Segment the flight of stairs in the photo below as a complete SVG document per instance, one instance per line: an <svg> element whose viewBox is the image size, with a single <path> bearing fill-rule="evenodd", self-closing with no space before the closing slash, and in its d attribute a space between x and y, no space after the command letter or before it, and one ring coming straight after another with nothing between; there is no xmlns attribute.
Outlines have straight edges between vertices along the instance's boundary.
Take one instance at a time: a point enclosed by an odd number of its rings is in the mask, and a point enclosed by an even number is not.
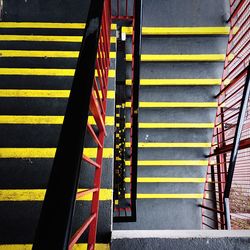
<svg viewBox="0 0 250 250"><path fill-rule="evenodd" d="M4 22L0 22L0 138L0 238L0 249L31 249L44 195L52 165L62 123L73 78L87 13L89 2L75 1L65 6L65 1L60 5L57 1L41 4L46 9L42 9L31 1L27 3L20 3L16 6L6 3L4 7ZM114 126L116 47L116 25L112 25L111 38L111 61L108 96L106 124L107 135L104 147L103 172L100 196L100 205L97 238L98 247L105 250L110 239L112 223L112 193ZM92 196L88 195L82 199L77 201L73 225L73 233L80 227L89 214ZM82 163L79 188L88 188L93 187L93 168L86 163ZM84 154L92 159L96 158L96 145L87 133ZM85 249L86 234L81 238L78 245L79 249ZM91 115L88 122L95 127L94 119Z"/></svg>
<svg viewBox="0 0 250 250"><path fill-rule="evenodd" d="M114 223L114 230L153 230L176 229L201 229L201 210L198 206L202 200L204 188L205 176L208 161L205 157L209 152L212 135L213 124L217 105L214 95L218 92L224 63L227 40L229 30L225 22L226 4L224 0L201 1L191 0L185 1L179 0L163 1L165 0L156 1L144 0L143 11L141 79L140 84L139 139L137 206L137 221L132 223ZM126 43L127 77L126 84L128 93L131 83L131 38L132 28L123 26L123 33L126 33ZM129 147L129 110L130 104L128 95L127 100L127 147ZM127 191L129 194L129 171L127 171Z"/></svg>

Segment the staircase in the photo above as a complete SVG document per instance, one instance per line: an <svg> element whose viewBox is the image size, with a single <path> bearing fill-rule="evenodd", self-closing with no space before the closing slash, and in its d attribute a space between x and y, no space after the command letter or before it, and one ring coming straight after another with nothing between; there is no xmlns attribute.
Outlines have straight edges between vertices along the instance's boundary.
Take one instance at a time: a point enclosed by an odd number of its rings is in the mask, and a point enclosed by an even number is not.
<svg viewBox="0 0 250 250"><path fill-rule="evenodd" d="M140 90L138 175L137 194L137 221L132 223L114 223L114 230L134 230L201 229L201 210L198 206L202 203L207 162L206 156L209 152L213 125L217 103L213 96L218 92L225 58L225 51L229 29L226 25L226 4L225 0L217 1L196 1L192 0L184 1L155 1L143 0L143 14L141 71ZM123 27L121 32L126 33L127 94L131 84L131 41L132 29L128 27ZM127 172L126 184L129 191L130 178ZM125 107L130 108L129 95ZM127 122L127 141L129 137L129 126ZM127 109L127 121L129 121L129 109Z"/></svg>
<svg viewBox="0 0 250 250"><path fill-rule="evenodd" d="M72 83L89 6L89 2L76 1L70 3L65 1L41 1L42 9L33 2L14 3L7 1L4 6L4 22L0 22L0 52L1 56L0 63L0 173L0 249L30 249L33 242L43 200L54 157ZM104 249L110 240L111 228L113 146L114 119L115 76L116 54L116 25L112 25L111 38L111 65L109 73L109 82L106 123L107 137L105 141L103 156L103 173L100 194L100 211L97 235L97 247ZM72 234L82 225L90 210L92 195L88 194L77 201L73 225ZM93 184L93 168L85 162L81 166L79 189L91 188ZM96 158L96 146L88 133L85 142L84 155L92 159ZM76 245L80 248L85 248L87 237L86 232ZM93 116L89 116L89 122L95 130L95 122Z"/></svg>

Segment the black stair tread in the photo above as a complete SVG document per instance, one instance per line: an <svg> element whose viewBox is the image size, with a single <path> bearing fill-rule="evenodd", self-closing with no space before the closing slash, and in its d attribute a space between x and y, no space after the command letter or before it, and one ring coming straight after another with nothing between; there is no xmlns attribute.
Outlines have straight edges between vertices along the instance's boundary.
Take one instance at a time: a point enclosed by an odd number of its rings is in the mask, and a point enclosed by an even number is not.
<svg viewBox="0 0 250 250"><path fill-rule="evenodd" d="M1 237L0 244L32 244L41 208L42 202L6 202L4 203L0 203L0 211L2 215L0 221L2 225L0 231ZM90 202L86 201L77 201L76 204L76 209L74 221L73 232L77 230L86 217L90 210ZM110 220L98 220L97 242L109 242L110 236ZM111 217L111 201L100 201L100 218ZM85 237L81 238L79 242L86 242L86 234Z"/></svg>
<svg viewBox="0 0 250 250"><path fill-rule="evenodd" d="M39 158L20 158L4 159L0 159L1 168L0 185L0 189L46 189L47 183L53 162L53 158L50 159L46 158L43 159ZM82 166L81 170L80 175L79 187L84 188L93 186L93 179L92 179L94 168L85 162L82 162ZM103 158L103 171L105 171L106 175L112 175L112 169L113 159ZM110 189L112 186L112 178L106 178L103 174L101 187Z"/></svg>

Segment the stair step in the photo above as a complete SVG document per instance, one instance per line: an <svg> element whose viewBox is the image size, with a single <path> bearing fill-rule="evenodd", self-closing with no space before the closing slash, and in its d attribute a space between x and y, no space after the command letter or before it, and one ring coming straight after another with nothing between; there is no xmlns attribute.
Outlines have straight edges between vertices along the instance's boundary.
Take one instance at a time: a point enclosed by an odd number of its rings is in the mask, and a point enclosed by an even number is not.
<svg viewBox="0 0 250 250"><path fill-rule="evenodd" d="M56 148L0 148L0 158L54 158L56 150ZM84 148L83 154L90 158L96 158L97 152L97 148ZM113 148L104 148L103 151L103 158L112 158L113 156Z"/></svg>
<svg viewBox="0 0 250 250"><path fill-rule="evenodd" d="M50 51L36 50L38 51L30 50L0 50L0 55L2 58L5 57L37 57L56 58L78 58L79 54L79 51ZM116 58L116 52L110 52L110 58Z"/></svg>
<svg viewBox="0 0 250 250"><path fill-rule="evenodd" d="M218 102L139 102L139 107L142 108L216 108L218 104L216 103ZM130 108L131 106L131 102L126 102L125 104L126 108Z"/></svg>
<svg viewBox="0 0 250 250"><path fill-rule="evenodd" d="M225 58L225 54L170 54L166 55L158 54L142 54L141 57L141 61L144 62L176 62L195 61L193 62L202 61L206 61L204 62L213 61L220 61L224 62L226 57ZM132 54L127 54L126 57L126 61L132 61ZM228 57L228 60L232 60L233 59L233 55L231 53Z"/></svg>
<svg viewBox="0 0 250 250"><path fill-rule="evenodd" d="M85 29L86 25L86 23L75 23L65 22L61 23L55 22L0 22L0 29L3 28L11 28L15 29L19 28L32 29ZM117 29L117 25L115 24L111 24L111 28L112 30L116 30Z"/></svg>
<svg viewBox="0 0 250 250"><path fill-rule="evenodd" d="M42 68L0 68L0 75L22 75L48 76L74 76L75 69L60 69ZM115 77L115 70L111 70L113 69L109 70L109 77ZM97 69L95 72L96 77L98 76Z"/></svg>
<svg viewBox="0 0 250 250"><path fill-rule="evenodd" d="M146 193L148 194L141 193L137 193L137 199L202 199L203 197L203 193L190 193L174 194L170 193L172 194L161 193L163 194L155 193ZM125 196L126 198L130 198L130 194L126 194Z"/></svg>
<svg viewBox="0 0 250 250"><path fill-rule="evenodd" d="M46 191L46 189L0 189L0 201L43 201ZM107 200L112 200L113 193L112 189L102 189L101 187L100 192L100 200L104 201ZM88 195L83 196L78 199L79 200L91 201L92 199L92 193L86 194ZM78 193L84 191L89 189L78 189Z"/></svg>
<svg viewBox="0 0 250 250"><path fill-rule="evenodd" d="M62 124L64 117L65 116L42 116L36 115L38 116L20 115L0 115L0 124L35 124L39 125L46 124ZM114 117L112 116L106 116L105 123L105 125L109 126L113 126L114 124ZM91 124L89 125L94 125L96 124L93 116L89 116L88 121Z"/></svg>
<svg viewBox="0 0 250 250"><path fill-rule="evenodd" d="M185 178L181 177L177 178L178 177L138 177L137 179L137 183L205 183L206 178ZM126 177L124 181L130 183L130 177Z"/></svg>
<svg viewBox="0 0 250 250"><path fill-rule="evenodd" d="M143 26L142 29L142 35L228 35L231 28L227 27L147 27ZM132 27L122 27L122 32L127 34L128 35L132 35Z"/></svg>
<svg viewBox="0 0 250 250"><path fill-rule="evenodd" d="M200 129L207 128L212 128L214 127L214 123L160 123L156 122L154 123L148 123L140 122L139 124L139 128L143 129L156 129L154 128L162 129L166 129L170 128L174 129L181 128L187 129L192 128L190 129L198 128L202 128ZM131 126L131 124L130 123L126 123L126 128L130 128ZM1 123L1 118L0 121Z"/></svg>
<svg viewBox="0 0 250 250"><path fill-rule="evenodd" d="M183 86L187 85L191 86L196 85L219 85L221 84L221 80L220 78L216 79L182 79L176 78L178 79L140 79L140 86ZM129 86L133 85L132 84L132 80L131 79L127 79L126 81L126 85Z"/></svg>
<svg viewBox="0 0 250 250"><path fill-rule="evenodd" d="M164 167L171 166L207 166L208 162L208 160L138 160L138 165L139 167L144 166L144 167L149 166L166 166ZM130 161L125 161L125 165L128 166L130 166Z"/></svg>
<svg viewBox="0 0 250 250"><path fill-rule="evenodd" d="M188 148L199 147L204 147L209 148L211 147L211 143L203 142L204 143L200 142L139 142L138 145L139 148L173 148L178 147L183 148L190 147ZM130 142L126 142L125 146L130 148L131 144Z"/></svg>

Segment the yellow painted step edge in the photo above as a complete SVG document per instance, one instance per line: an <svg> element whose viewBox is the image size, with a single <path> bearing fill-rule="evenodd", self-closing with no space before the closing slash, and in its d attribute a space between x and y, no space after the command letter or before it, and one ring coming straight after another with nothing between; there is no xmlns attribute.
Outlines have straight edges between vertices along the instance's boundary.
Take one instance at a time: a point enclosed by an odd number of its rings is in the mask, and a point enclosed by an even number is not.
<svg viewBox="0 0 250 250"><path fill-rule="evenodd" d="M18 41L37 42L62 42L81 43L82 41L82 36L63 36L45 35L1 35L0 37L0 41ZM109 38L111 43L116 43L116 37L113 36Z"/></svg>
<svg viewBox="0 0 250 250"><path fill-rule="evenodd" d="M170 177L166 178L162 177L139 177L138 179L137 177L137 182L140 183L204 183L206 180L206 178L187 178L177 177L179 178L174 177ZM125 180L126 183L130 183L130 177L126 177Z"/></svg>
<svg viewBox="0 0 250 250"><path fill-rule="evenodd" d="M54 158L56 150L56 148L0 148L0 158ZM96 158L97 150L97 148L85 148L83 154L90 158ZM104 148L103 151L103 158L113 158L113 148Z"/></svg>
<svg viewBox="0 0 250 250"><path fill-rule="evenodd" d="M225 59L225 54L181 54L183 55L175 54L170 54L166 55L158 54L159 55L153 54L145 54L141 55L141 61L145 61L143 62L150 61L161 61L165 62L172 61L224 61ZM132 54L127 54L126 57L126 61L132 61ZM230 55L229 58L231 60L233 56Z"/></svg>
<svg viewBox="0 0 250 250"><path fill-rule="evenodd" d="M45 195L46 189L0 189L0 201L43 201ZM112 200L113 190L111 189L100 189L100 200ZM76 200L80 200L91 201L92 199L92 193L90 193ZM87 190L85 189L78 189L79 193L81 191Z"/></svg>
<svg viewBox="0 0 250 250"><path fill-rule="evenodd" d="M139 160L138 162L138 166L207 166L208 162L208 160ZM125 165L128 166L130 166L130 161L125 161Z"/></svg>
<svg viewBox="0 0 250 250"><path fill-rule="evenodd" d="M0 22L0 28L25 28L40 29L38 28L45 29L85 29L86 25L86 23L70 23L64 22L66 23L43 22ZM115 24L111 24L111 30L115 30L117 29L117 25Z"/></svg>
<svg viewBox="0 0 250 250"><path fill-rule="evenodd" d="M216 103L218 102L140 102L139 105L140 108L216 108L218 104ZM131 102L126 102L125 105L126 108L130 108L131 106Z"/></svg>
<svg viewBox="0 0 250 250"><path fill-rule="evenodd" d="M78 58L79 54L79 51L47 51L21 50L0 50L0 57L33 57L52 58ZM110 58L114 59L115 57L116 59L116 52L110 52Z"/></svg>
<svg viewBox="0 0 250 250"><path fill-rule="evenodd" d="M169 148L176 147L187 148L191 148L202 147L209 148L211 147L211 143L186 142L167 142L169 143L163 142L155 142L151 143L147 142L139 142L138 145L139 148ZM126 147L130 147L130 142L126 142L125 145Z"/></svg>
<svg viewBox="0 0 250 250"><path fill-rule="evenodd" d="M142 35L228 35L230 31L230 27L142 27ZM122 32L127 34L128 35L132 35L132 31L133 31L132 27L122 27Z"/></svg>
<svg viewBox="0 0 250 250"><path fill-rule="evenodd" d="M179 85L220 85L221 83L221 79L141 79L140 81L140 85L143 86L162 86L167 85L165 86L172 85L174 86ZM129 86L132 85L132 81L131 79L127 79L125 84Z"/></svg>
<svg viewBox="0 0 250 250"><path fill-rule="evenodd" d="M192 128L190 129L201 128L214 128L214 123L139 123L139 128L143 129L152 129L156 128L161 129L166 129L171 128L176 129L180 128L187 129ZM131 124L130 123L126 123L126 128L130 128L131 126Z"/></svg>
<svg viewBox="0 0 250 250"><path fill-rule="evenodd" d="M9 98L13 97L18 98L16 97L33 98L68 98L70 93L70 90L39 90L21 89L0 89L0 97L9 97ZM107 94L107 98L110 99L114 99L115 97L115 91L111 90L108 90ZM101 91L99 91L100 96L101 95Z"/></svg>
<svg viewBox="0 0 250 250"><path fill-rule="evenodd" d="M137 196L138 199L201 199L203 198L203 194L170 194L158 194L160 193L155 194L151 193L152 194L144 194L138 193ZM130 198L130 194L125 194L125 198Z"/></svg>
<svg viewBox="0 0 250 250"><path fill-rule="evenodd" d="M60 69L42 68L0 68L0 75L29 75L34 76L32 75L43 76L74 76L75 70L76 69ZM115 76L115 70L110 69L109 72L109 77L114 78ZM98 76L97 71L95 71L95 75L96 77Z"/></svg>
<svg viewBox="0 0 250 250"><path fill-rule="evenodd" d="M0 115L0 124L41 124L39 125L48 124L62 124L63 122L64 116L40 116L20 115ZM105 121L105 125L108 126L114 126L114 117L112 116L106 116ZM93 116L89 116L88 119L88 123L89 121L90 125L94 125L96 124Z"/></svg>
<svg viewBox="0 0 250 250"><path fill-rule="evenodd" d="M0 250L32 250L32 244L3 244L1 245L0 246ZM95 245L95 250L110 250L110 246L109 244L97 243ZM85 243L78 243L74 245L73 250L87 250L87 244Z"/></svg>

